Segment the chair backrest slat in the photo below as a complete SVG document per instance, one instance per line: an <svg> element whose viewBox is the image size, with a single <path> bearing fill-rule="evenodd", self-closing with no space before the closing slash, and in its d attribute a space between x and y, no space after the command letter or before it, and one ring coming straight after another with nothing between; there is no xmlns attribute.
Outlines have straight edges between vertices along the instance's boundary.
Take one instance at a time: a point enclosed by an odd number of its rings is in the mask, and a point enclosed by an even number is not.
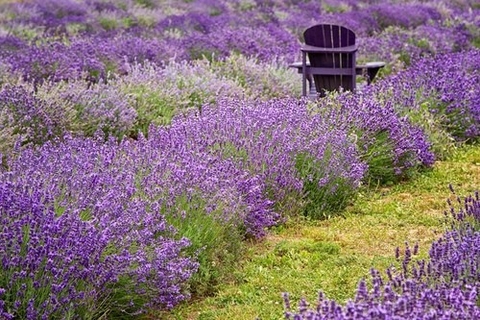
<svg viewBox="0 0 480 320"><path fill-rule="evenodd" d="M323 24L319 24L321 25L316 25L309 28L304 32L304 39L306 44L318 47L329 48L334 48L350 46L355 44L356 37L354 32L346 27L335 25Z"/></svg>
<svg viewBox="0 0 480 320"><path fill-rule="evenodd" d="M343 26L327 24L320 24L308 28L304 33L305 44L317 47L326 48L340 48L355 45L355 33L351 30ZM355 68L355 54L327 52L323 53L307 53L312 67L340 69L347 68ZM313 76L317 92L322 95L327 91L337 90L340 86L346 90L355 90L355 76L344 75L339 72L339 74L328 75L314 74ZM352 70L352 74L355 74L355 70Z"/></svg>

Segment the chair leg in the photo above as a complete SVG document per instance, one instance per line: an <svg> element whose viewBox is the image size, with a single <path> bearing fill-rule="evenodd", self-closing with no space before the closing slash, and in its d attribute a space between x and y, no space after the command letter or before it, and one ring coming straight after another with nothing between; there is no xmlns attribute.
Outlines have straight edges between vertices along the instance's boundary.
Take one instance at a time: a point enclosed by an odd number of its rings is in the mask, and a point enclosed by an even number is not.
<svg viewBox="0 0 480 320"><path fill-rule="evenodd" d="M307 74L307 78L309 90L310 93L312 93L313 88L314 90L313 83L313 76L311 74Z"/></svg>
<svg viewBox="0 0 480 320"><path fill-rule="evenodd" d="M303 97L307 96L306 91L307 70L306 65L306 52L302 52L302 95Z"/></svg>

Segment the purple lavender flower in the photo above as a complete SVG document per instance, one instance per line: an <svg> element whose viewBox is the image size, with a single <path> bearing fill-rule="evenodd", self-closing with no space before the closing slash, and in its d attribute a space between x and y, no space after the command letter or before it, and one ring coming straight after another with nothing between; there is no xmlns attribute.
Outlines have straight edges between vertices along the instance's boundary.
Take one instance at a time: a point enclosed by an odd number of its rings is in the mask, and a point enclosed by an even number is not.
<svg viewBox="0 0 480 320"><path fill-rule="evenodd" d="M444 127L456 140L478 140L480 129L480 113L478 99L480 76L477 71L480 66L480 53L477 49L456 53L440 54L433 58L425 58L418 61L410 68L378 83L374 89L380 97L389 91L393 93L390 100L396 107L399 112L403 113L420 108L420 103L426 103L429 107L430 112L440 119Z"/></svg>
<svg viewBox="0 0 480 320"><path fill-rule="evenodd" d="M477 193L466 198L464 208L460 209L454 208L455 212L461 211L466 213L460 215L456 213L453 216L457 223L453 224L451 229L446 231L442 238L432 244L430 251L430 259L428 263L423 260L412 262L407 245L402 271L387 270L388 279L386 283L378 271L372 270L372 290L367 288L365 281L360 281L355 300L347 302L345 306L338 306L336 302L323 298L319 300L315 309L307 308L304 299L299 303L298 312L290 311L288 295L283 294L287 308L286 319L361 319L384 318L411 318L415 319L436 318L461 318L470 319L480 317L480 308L478 304L479 271L480 237L478 226L478 216L480 200ZM463 218L467 216L477 223L476 227Z"/></svg>
<svg viewBox="0 0 480 320"><path fill-rule="evenodd" d="M75 310L91 310L93 315L96 311L93 306L84 306L89 301L100 301L107 299L105 303L113 309L124 308L122 301L109 300L110 290L131 291L144 296L146 305L133 305L137 310L148 305L169 308L189 296L184 285L198 266L188 257L183 257L183 250L190 243L185 239L174 240L174 231L167 225L163 216L158 213L158 205L156 201L149 204L138 198L133 198L135 193L135 176L130 173L120 174L122 165L114 159L126 159L116 152L114 143L103 145L101 141L92 141L68 138L63 145L45 144L37 154L34 150L26 151L19 158L19 162L11 163L10 170L2 173L1 212L2 225L7 226L0 234L4 247L0 249L0 260L4 271L12 274L5 289L10 292L24 296L26 291L18 284L27 283L25 290L43 290L48 287L51 295L43 296L39 293L35 303L35 311L50 316L62 316L66 311L62 306L71 304ZM33 312L27 300L19 300L21 304L5 299L4 303L14 307L14 313L22 317L23 312ZM22 161L37 173L30 177L19 175ZM27 270L25 275L14 270ZM148 282L148 291L141 291ZM27 284L40 281L32 287ZM45 302L48 307L40 307Z"/></svg>

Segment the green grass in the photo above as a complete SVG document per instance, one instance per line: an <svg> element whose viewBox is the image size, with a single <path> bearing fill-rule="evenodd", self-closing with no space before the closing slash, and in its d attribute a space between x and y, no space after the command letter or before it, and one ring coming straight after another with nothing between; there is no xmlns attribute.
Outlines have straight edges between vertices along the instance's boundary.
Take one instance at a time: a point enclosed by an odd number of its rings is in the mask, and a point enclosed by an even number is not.
<svg viewBox="0 0 480 320"><path fill-rule="evenodd" d="M448 160L437 162L433 169L417 175L408 181L390 187L366 188L359 194L355 204L342 211L337 217L322 221L291 221L275 230L263 241L249 244L245 254L228 281L220 285L215 295L185 303L161 318L170 319L253 319L283 319L283 309L282 292L289 292L293 302L297 302L301 296L310 301L315 301L318 290L324 291L328 297L344 302L353 297L359 279L363 277L369 279L369 270L373 267L383 272L390 265L395 263L394 252L396 247L404 248L405 242L420 244L419 258L427 257L430 244L441 235L444 229L444 211L447 207L446 202L447 197L454 198L449 189L449 184L453 185L458 195L465 196L480 188L480 145L463 147L454 150Z"/></svg>

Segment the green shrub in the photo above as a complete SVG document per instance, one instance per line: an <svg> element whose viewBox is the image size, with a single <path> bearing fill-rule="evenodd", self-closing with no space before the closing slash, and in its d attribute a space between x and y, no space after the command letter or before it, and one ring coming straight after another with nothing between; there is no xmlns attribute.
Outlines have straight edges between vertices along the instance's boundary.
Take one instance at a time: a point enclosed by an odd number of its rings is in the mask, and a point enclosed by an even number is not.
<svg viewBox="0 0 480 320"><path fill-rule="evenodd" d="M345 208L352 200L356 194L354 186L345 179L339 175L335 175L329 176L327 171L332 153L328 147L322 161L315 160L310 154L302 153L297 155L295 166L300 175L303 180L303 192L305 203L303 212L305 216L315 219L320 219L329 218L332 213L337 212Z"/></svg>
<svg viewBox="0 0 480 320"><path fill-rule="evenodd" d="M193 275L190 284L192 294L202 296L209 295L215 292L215 287L219 284L226 280L235 268L235 264L239 257L242 251L243 232L237 221L233 220L227 221L222 213L222 209L219 205L215 210L208 212L205 201L195 196L182 196L177 198L174 208L165 208L165 215L167 220L176 230L175 237L180 238L185 237L192 243L186 250L186 254L190 256L196 256L199 266L197 273Z"/></svg>

